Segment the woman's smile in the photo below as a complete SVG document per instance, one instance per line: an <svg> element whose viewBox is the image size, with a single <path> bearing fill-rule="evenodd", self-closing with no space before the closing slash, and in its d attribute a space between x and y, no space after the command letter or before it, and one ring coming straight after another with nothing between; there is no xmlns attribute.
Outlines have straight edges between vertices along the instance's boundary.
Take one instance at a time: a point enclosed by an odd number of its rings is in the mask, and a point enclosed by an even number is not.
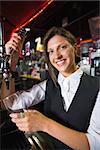
<svg viewBox="0 0 100 150"><path fill-rule="evenodd" d="M64 65L65 63L65 59L60 60L56 61L57 66L60 67Z"/></svg>
<svg viewBox="0 0 100 150"><path fill-rule="evenodd" d="M73 72L73 71L75 67L75 61L73 61L74 59L74 53L75 53L74 49L73 49L71 44L63 37L58 35L55 35L55 36L51 38L48 42L48 48L49 58L52 65L61 73L65 76L70 73Z"/></svg>

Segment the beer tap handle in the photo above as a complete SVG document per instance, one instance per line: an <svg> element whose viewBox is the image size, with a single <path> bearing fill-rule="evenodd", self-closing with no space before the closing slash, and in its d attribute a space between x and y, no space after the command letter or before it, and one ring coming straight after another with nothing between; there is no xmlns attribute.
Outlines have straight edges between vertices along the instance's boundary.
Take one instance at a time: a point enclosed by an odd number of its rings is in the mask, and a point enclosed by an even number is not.
<svg viewBox="0 0 100 150"><path fill-rule="evenodd" d="M19 52L15 51L12 49L11 52L9 59L10 69L11 71L15 71L17 62L18 62L19 56ZM25 39L27 35L27 30L26 32L25 28L21 28L20 30L15 33L19 33L17 34L21 37L23 42L24 42Z"/></svg>

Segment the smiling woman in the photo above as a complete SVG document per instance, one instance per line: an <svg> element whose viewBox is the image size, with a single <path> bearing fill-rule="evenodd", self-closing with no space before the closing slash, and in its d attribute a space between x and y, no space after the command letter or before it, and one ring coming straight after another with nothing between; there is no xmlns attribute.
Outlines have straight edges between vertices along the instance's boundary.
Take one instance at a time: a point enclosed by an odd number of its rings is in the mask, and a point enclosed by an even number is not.
<svg viewBox="0 0 100 150"><path fill-rule="evenodd" d="M13 106L14 110L19 109L24 109L23 116L25 117L20 117L20 112L10 114L11 121L15 124L20 131L24 133L31 133L31 137L35 133L37 134L35 140L39 137L37 136L40 135L41 139L46 142L47 145L49 140L53 147L47 148L51 150L55 149L70 150L74 149L77 150L81 149L82 150L91 150L93 149L98 150L100 147L100 115L99 117L100 111L100 98L99 83L98 78L93 77L89 75L82 71L80 67L77 67L76 58L76 50L77 46L75 37L68 31L60 26L60 27L54 26L48 30L44 37L43 43L44 47L44 51L46 55L46 61L50 75L47 79L40 82L32 86L32 88L26 91L22 91L17 97L16 101ZM23 43L19 37L18 33L13 33L10 40L6 44L5 49L6 47L6 54L9 50L9 48L13 47L13 44L17 43L16 47L18 46L20 50L23 44ZM43 21L46 20L43 24L38 24L38 27L47 25L48 19L44 17ZM41 104L42 102L42 109L37 109L36 105ZM8 88L5 85L3 88L4 89ZM74 10L77 8L74 4ZM53 22L57 23L55 18ZM34 22L36 26L38 22ZM14 78L13 83L12 88L14 85ZM82 4L81 2L77 4ZM15 39L12 38L16 38L16 43ZM11 46L8 44L11 43ZM71 7L65 11L70 9ZM57 16L57 20L59 20ZM17 50L16 48L13 50Z"/></svg>
<svg viewBox="0 0 100 150"><path fill-rule="evenodd" d="M78 68L77 67L75 64L75 55L77 55L76 44L76 40L74 36L68 31L65 30L65 29L58 27L60 28L52 27L54 28L50 28L52 29L48 31L44 39L44 46L47 46L44 48L48 50L46 52L48 57L47 57L49 69L49 71L54 82L56 82L56 78L55 74L53 70L55 70L54 68L56 68L56 70L61 71L64 76L68 75ZM55 30L54 31L54 32L51 31ZM48 40L48 45L47 43Z"/></svg>
<svg viewBox="0 0 100 150"><path fill-rule="evenodd" d="M76 62L72 60L75 60L75 48L74 50L72 46L67 40L66 42L66 38L65 38L60 35L56 35L50 39L48 43L48 48L49 58L52 65L59 71L64 75L62 76L66 76L70 75L70 72L71 74L73 69L75 69L76 71L75 63ZM51 46L52 44L52 48Z"/></svg>
<svg viewBox="0 0 100 150"><path fill-rule="evenodd" d="M98 108L100 104L99 100L100 98L99 87L99 83L97 78L89 76L80 69L75 62L75 55L76 41L74 36L68 31L61 27L57 27L53 26L47 33L44 38L43 45L44 43L44 49L46 53L49 72L50 72L50 76L48 79L41 82L33 86L30 90L24 91L17 97L17 103L14 103L14 109L24 109L24 118L19 118L20 113L11 113L10 116L13 123L15 123L19 130L27 133L31 132L32 136L36 133L40 135L43 140L47 144L49 140L53 147L49 149L74 149L78 150L79 149L88 150L93 148L98 149L100 145L99 128L100 121L99 117L100 111ZM35 109L35 105L42 103L43 109L42 111L36 108ZM49 55L48 50L52 50ZM10 42L13 43L13 42L10 38ZM6 47L10 47L7 44ZM31 108L33 104L33 109ZM18 35L15 36L18 38ZM68 47L65 45L69 45Z"/></svg>

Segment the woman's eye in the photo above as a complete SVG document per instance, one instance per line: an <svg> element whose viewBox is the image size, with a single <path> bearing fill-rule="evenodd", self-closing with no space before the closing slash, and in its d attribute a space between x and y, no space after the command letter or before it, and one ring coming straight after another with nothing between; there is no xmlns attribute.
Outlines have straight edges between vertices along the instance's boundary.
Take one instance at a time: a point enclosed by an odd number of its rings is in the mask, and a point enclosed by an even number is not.
<svg viewBox="0 0 100 150"><path fill-rule="evenodd" d="M53 50L49 50L48 53L51 54L53 53Z"/></svg>
<svg viewBox="0 0 100 150"><path fill-rule="evenodd" d="M62 44L61 49L65 49L69 46L66 45L63 45Z"/></svg>

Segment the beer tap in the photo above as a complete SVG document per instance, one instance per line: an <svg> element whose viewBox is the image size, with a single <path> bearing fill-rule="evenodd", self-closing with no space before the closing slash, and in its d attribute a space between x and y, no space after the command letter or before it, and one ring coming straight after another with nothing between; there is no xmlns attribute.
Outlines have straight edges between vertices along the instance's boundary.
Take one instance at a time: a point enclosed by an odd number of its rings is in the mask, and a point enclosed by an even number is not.
<svg viewBox="0 0 100 150"><path fill-rule="evenodd" d="M9 82L12 76L11 64L12 66L14 61L15 60L11 60L13 59L17 57L15 56L19 57L19 56L18 52L15 52L12 48L11 50L11 54L9 55L6 54L5 49L5 45L2 45L1 43L0 48L0 79L1 77L0 81L1 79L5 80L7 88L8 90L9 88ZM25 28L21 28L18 32L17 30L18 35L22 38L23 41L26 37L27 31Z"/></svg>

